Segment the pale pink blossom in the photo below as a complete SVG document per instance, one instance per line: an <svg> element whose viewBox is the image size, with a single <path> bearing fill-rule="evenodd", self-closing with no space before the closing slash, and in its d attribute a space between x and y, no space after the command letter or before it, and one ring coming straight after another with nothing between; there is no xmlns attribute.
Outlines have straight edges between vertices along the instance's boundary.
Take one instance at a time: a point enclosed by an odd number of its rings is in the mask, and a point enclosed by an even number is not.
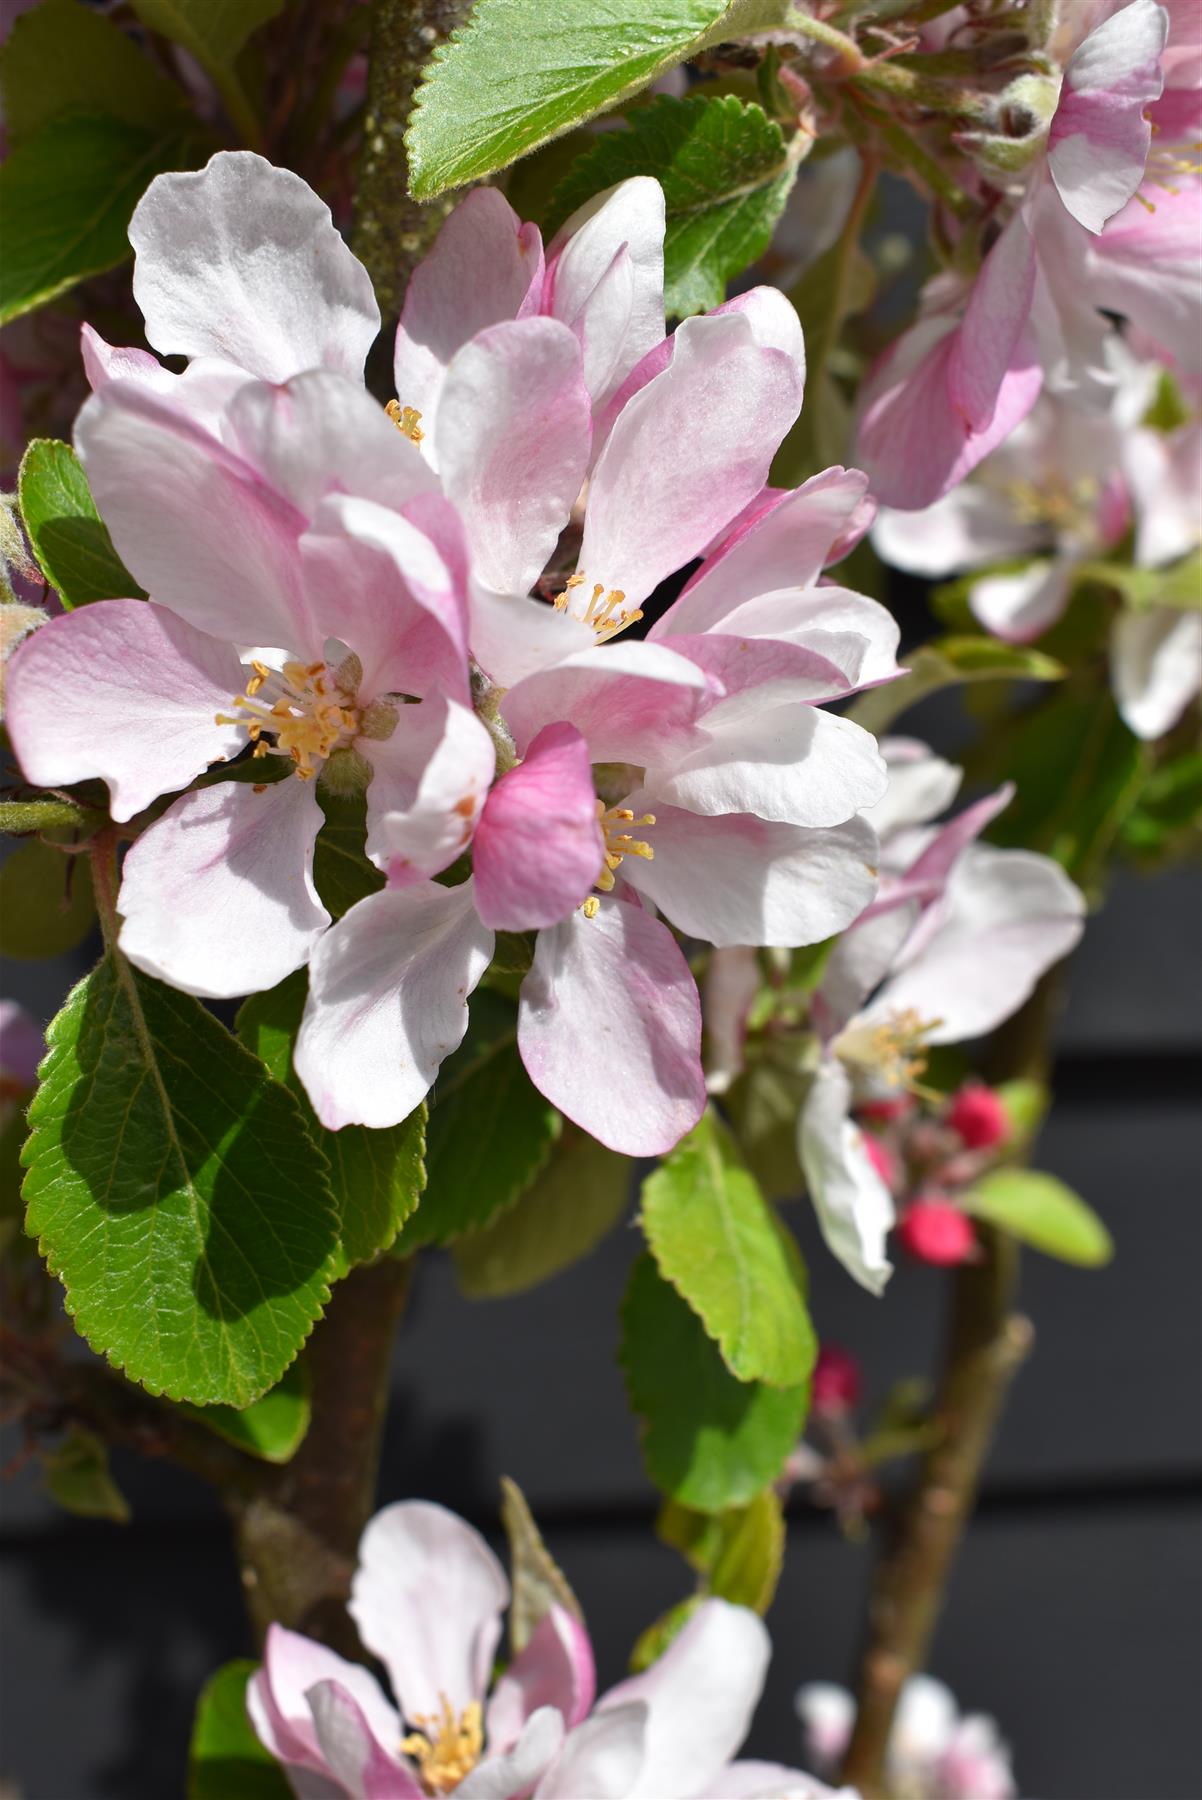
<svg viewBox="0 0 1202 1800"><path fill-rule="evenodd" d="M1055 862L1028 851L994 849L975 840L1011 797L1009 788L976 803L939 827L927 823L946 803L949 766L909 739L885 745L888 762L907 777L900 796L887 797L880 814L882 880L879 895L841 939L825 967L812 1009L824 1052L799 1119L799 1156L827 1245L860 1284L880 1294L891 1272L885 1243L895 1220L894 1200L851 1113L858 1101L905 1090L923 1071L928 1048L983 1036L1018 1009L1044 970L1071 950L1082 932L1084 898Z"/></svg>
<svg viewBox="0 0 1202 1800"><path fill-rule="evenodd" d="M950 1689L930 1676L912 1676L903 1687L887 1750L886 1770L890 1788L912 1800L1017 1800L1010 1755L993 1720L982 1714L961 1714ZM803 1753L821 1774L831 1773L839 1767L849 1743L856 1716L853 1696L833 1683L811 1683L799 1688L794 1702L802 1727Z"/></svg>

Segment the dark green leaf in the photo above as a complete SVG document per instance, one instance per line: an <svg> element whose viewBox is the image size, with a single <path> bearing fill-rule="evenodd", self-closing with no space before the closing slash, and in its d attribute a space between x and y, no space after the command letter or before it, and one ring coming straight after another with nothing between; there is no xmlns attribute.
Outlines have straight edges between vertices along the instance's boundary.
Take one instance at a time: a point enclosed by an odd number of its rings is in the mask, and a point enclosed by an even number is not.
<svg viewBox="0 0 1202 1800"><path fill-rule="evenodd" d="M42 571L68 610L96 599L147 597L122 564L97 511L82 466L70 445L53 439L34 439L25 451L19 474L19 501L23 522Z"/></svg>
<svg viewBox="0 0 1202 1800"><path fill-rule="evenodd" d="M559 0L551 16L544 0L478 0L469 19L434 56L420 88L407 133L411 193L422 200L490 174L598 112L610 108L683 60L726 10L722 0L629 0L619 9L593 0Z"/></svg>
<svg viewBox="0 0 1202 1800"><path fill-rule="evenodd" d="M0 866L0 945L4 955L19 959L50 957L65 953L82 942L93 927L96 915L87 855L69 856L38 838L17 847Z"/></svg>
<svg viewBox="0 0 1202 1800"><path fill-rule="evenodd" d="M331 1188L339 1207L341 1242L348 1267L391 1247L405 1220L415 1211L425 1183L424 1161L426 1110L423 1104L397 1126L377 1130L355 1125L331 1132L319 1123L292 1065L292 1049L303 1013L307 990L307 974L301 969L272 990L250 997L238 1011L237 1032L244 1044L265 1063L271 1075L294 1093L311 1136L328 1162Z"/></svg>
<svg viewBox="0 0 1202 1800"><path fill-rule="evenodd" d="M133 0L134 10L148 26L189 51L205 69L212 73L229 66L253 32L281 11L285 0Z"/></svg>
<svg viewBox="0 0 1202 1800"><path fill-rule="evenodd" d="M1125 846L1137 856L1156 858L1186 850L1202 836L1202 752L1188 750L1183 754L1173 756L1157 767L1142 786L1136 804L1123 823L1122 832Z"/></svg>
<svg viewBox="0 0 1202 1800"><path fill-rule="evenodd" d="M578 1619L583 1618L580 1605L566 1578L548 1551L522 1491L509 1477L502 1477L501 1515L509 1544L512 1592L509 1626L510 1646L515 1655L522 1651L550 1607L557 1604Z"/></svg>
<svg viewBox="0 0 1202 1800"><path fill-rule="evenodd" d="M665 238L665 304L668 315L684 316L721 304L728 282L765 252L795 176L795 164L788 154L781 128L758 106L728 95L719 97L659 98L631 112L624 129L601 134L573 167L554 195L549 231L592 196L634 175L654 176L664 189L667 218Z"/></svg>
<svg viewBox="0 0 1202 1800"><path fill-rule="evenodd" d="M567 1124L542 1171L511 1208L500 1213L488 1226L457 1239L452 1248L461 1289L472 1298L509 1296L530 1289L588 1255L624 1214L630 1197L630 1159L618 1156L576 1127Z"/></svg>
<svg viewBox="0 0 1202 1800"><path fill-rule="evenodd" d="M4 220L5 251L0 267L0 325L47 302L84 278L116 266L130 254L126 231L134 206L155 174L189 164L189 155L179 135L131 125L110 117L71 114L50 120L11 152L0 173L0 214Z"/></svg>
<svg viewBox="0 0 1202 1800"><path fill-rule="evenodd" d="M280 1382L246 1408L240 1409L219 1405L200 1407L183 1404L182 1410L229 1442L269 1462L280 1464L290 1460L305 1437L311 1419L311 1385L306 1362L302 1354L286 1371Z"/></svg>
<svg viewBox="0 0 1202 1800"><path fill-rule="evenodd" d="M366 834L366 798L364 794L344 796L332 793L321 786L318 796L325 820L317 841L314 863L314 880L323 903L335 918L339 918L356 902L380 890L385 884L385 875L367 860L364 849Z"/></svg>
<svg viewBox="0 0 1202 1800"><path fill-rule="evenodd" d="M622 1339L619 1357L632 1407L644 1423L643 1454L650 1477L662 1491L697 1511L716 1512L747 1503L777 1476L802 1431L809 1399L808 1381L787 1389L735 1380L693 1311L659 1275L651 1256L644 1256L635 1266L622 1308Z"/></svg>
<svg viewBox="0 0 1202 1800"><path fill-rule="evenodd" d="M808 1312L799 1255L740 1158L730 1136L710 1111L642 1185L642 1225L661 1274L696 1312L736 1378L795 1389L808 1379L818 1349Z"/></svg>
<svg viewBox="0 0 1202 1800"><path fill-rule="evenodd" d="M730 1119L741 1154L764 1194L771 1200L796 1198L804 1190L804 1179L798 1159L798 1119L809 1081L803 1074L758 1058L739 1076L721 1102Z"/></svg>
<svg viewBox="0 0 1202 1800"><path fill-rule="evenodd" d="M861 696L848 714L860 725L878 735L887 729L898 716L920 700L945 687L971 682L1004 680L1055 681L1064 675L1064 666L1042 652L1027 647L1003 643L988 637L943 637L905 656L909 673Z"/></svg>
<svg viewBox="0 0 1202 1800"><path fill-rule="evenodd" d="M104 1518L117 1523L127 1523L131 1517L129 1505L111 1477L107 1448L102 1440L89 1431L75 1428L51 1451L42 1455L45 1490L67 1511L85 1517Z"/></svg>
<svg viewBox="0 0 1202 1800"><path fill-rule="evenodd" d="M394 1248L404 1255L427 1243L445 1244L464 1233L485 1226L528 1187L548 1158L561 1129L561 1117L531 1084L516 1048L516 1005L501 994L481 987L471 999L469 1028L461 1046L444 1062L431 1096L427 1138L427 1188L421 1206L404 1227Z"/></svg>
<svg viewBox="0 0 1202 1800"><path fill-rule="evenodd" d="M141 974L113 952L74 990L46 1034L50 1050L30 1112L31 1135L25 1148L27 1228L66 1290L66 1304L82 1337L132 1379L171 1398L244 1407L276 1384L295 1357L324 1305L337 1249L337 1214L324 1159L308 1137L296 1100L195 1000Z"/></svg>
<svg viewBox="0 0 1202 1800"><path fill-rule="evenodd" d="M998 1169L986 1175L961 1200L968 1212L997 1226L1028 1245L1058 1259L1086 1267L1099 1267L1113 1257L1113 1242L1104 1224L1084 1200L1051 1174L1019 1169Z"/></svg>
<svg viewBox="0 0 1202 1800"><path fill-rule="evenodd" d="M126 34L101 13L74 0L42 0L38 6L16 19L0 59L0 79L10 140L18 144L52 118L69 111L102 111L114 118L135 125L159 127L177 122L185 102L183 90L164 76Z"/></svg>
<svg viewBox="0 0 1202 1800"><path fill-rule="evenodd" d="M291 1800L292 1790L283 1772L253 1731L246 1709L246 1686L257 1665L242 1659L225 1665L210 1678L199 1696L189 1753L187 1800Z"/></svg>

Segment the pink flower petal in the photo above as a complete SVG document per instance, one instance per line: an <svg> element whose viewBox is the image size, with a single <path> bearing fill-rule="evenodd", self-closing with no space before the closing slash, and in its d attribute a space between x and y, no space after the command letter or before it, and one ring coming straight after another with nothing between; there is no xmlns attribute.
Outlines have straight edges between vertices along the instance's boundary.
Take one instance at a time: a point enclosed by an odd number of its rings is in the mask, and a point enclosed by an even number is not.
<svg viewBox="0 0 1202 1800"><path fill-rule="evenodd" d="M666 1152L695 1124L705 1106L705 1087L700 1061L700 1005L688 964L668 929L633 903L608 897L591 920L577 909L565 922L539 933L532 967L521 986L518 1045L530 1079L551 1102L602 1143L621 1153L648 1157Z"/></svg>
<svg viewBox="0 0 1202 1800"><path fill-rule="evenodd" d="M558 1755L564 1736L564 1724L560 1713L553 1707L542 1707L525 1722L518 1741L501 1756L487 1757L453 1790L460 1800L513 1800L528 1793Z"/></svg>
<svg viewBox="0 0 1202 1800"><path fill-rule="evenodd" d="M365 1646L382 1660L408 1725L420 1715L439 1715L445 1698L457 1715L485 1696L510 1590L503 1569L479 1533L445 1508L428 1502L408 1501L390 1504L372 1518L363 1535L348 1608Z"/></svg>
<svg viewBox="0 0 1202 1800"><path fill-rule="evenodd" d="M442 1061L462 1040L468 1021L466 1001L486 969L493 951L493 935L476 917L471 882L449 889L432 882L379 892L355 904L321 941L311 961L309 994L293 1062L321 1121L333 1130L352 1123L381 1128L405 1119L429 1091Z"/></svg>
<svg viewBox="0 0 1202 1800"><path fill-rule="evenodd" d="M1068 558L1033 561L1017 573L984 576L974 581L968 596L972 611L984 626L997 636L1011 641L1022 642L1037 638L1061 617L1068 602L1073 567Z"/></svg>
<svg viewBox="0 0 1202 1800"><path fill-rule="evenodd" d="M453 701L436 698L418 705L400 707L396 732L384 742L358 739L358 748L374 769L367 793L368 832L365 852L379 866L388 868L391 887L406 886L440 873L468 848L496 766L492 738L475 713Z"/></svg>
<svg viewBox="0 0 1202 1800"><path fill-rule="evenodd" d="M307 1693L317 1740L327 1768L344 1792L358 1800L423 1800L424 1791L414 1774L378 1739L356 1698L337 1679L316 1682ZM400 1743L396 1733L388 1743Z"/></svg>
<svg viewBox="0 0 1202 1800"><path fill-rule="evenodd" d="M543 260L541 238L536 225L523 225L498 189L479 187L460 201L441 229L431 252L420 262L410 278L396 336L394 371L395 390L401 407L412 407L422 414L422 427L431 440L445 370L456 353L485 328L537 309L542 288Z"/></svg>
<svg viewBox="0 0 1202 1800"><path fill-rule="evenodd" d="M186 794L137 840L125 857L118 906L123 919L119 942L124 954L140 969L190 993L215 998L240 996L272 987L305 961L330 920L313 884L312 869L315 839L323 820L311 783L287 776L259 793L246 781L225 782Z"/></svg>
<svg viewBox="0 0 1202 1800"><path fill-rule="evenodd" d="M960 325L952 335L947 367L948 394L951 405L973 435L987 435L1001 404L1002 391L1014 368L1023 366L1023 342L1033 299L1036 275L1035 245L1023 213L1016 213L990 250L972 286Z"/></svg>
<svg viewBox="0 0 1202 1800"><path fill-rule="evenodd" d="M881 1294L893 1270L885 1249L895 1217L893 1200L868 1151L863 1131L850 1119L851 1085L845 1069L832 1058L821 1064L808 1094L799 1125L799 1154L809 1192L826 1245L858 1283L874 1294Z"/></svg>
<svg viewBox="0 0 1202 1800"><path fill-rule="evenodd" d="M335 1683L355 1702L369 1731L382 1743L399 1743L401 1721L373 1676L359 1664L349 1662L319 1643L273 1622L267 1630L262 1668L251 1683L256 1702L250 1709L253 1723L269 1749L285 1763L294 1762L322 1771L329 1767L315 1731L308 1694L318 1683Z"/></svg>
<svg viewBox="0 0 1202 1800"><path fill-rule="evenodd" d="M679 753L704 742L696 726L715 696L715 689L703 670L666 647L622 640L570 655L553 667L530 675L507 693L501 709L522 755L545 725L566 719L587 739L591 760L643 763Z"/></svg>
<svg viewBox="0 0 1202 1800"><path fill-rule="evenodd" d="M502 688L511 688L528 676L595 646L596 638L590 627L537 599L521 595L501 595L473 583L470 596L470 640L473 657L492 681Z"/></svg>
<svg viewBox="0 0 1202 1800"><path fill-rule="evenodd" d="M593 1800L624 1800L635 1788L645 1753L648 1707L642 1701L611 1707L583 1721L569 1736L557 1760L537 1787L534 1800L579 1800L585 1793Z"/></svg>
<svg viewBox="0 0 1202 1800"><path fill-rule="evenodd" d="M1160 97L1164 83L1161 59L1168 28L1168 14L1155 0L1136 0L1104 19L1079 45L1066 66L1060 100L1049 130L1048 166L1063 203L1074 218L1095 234L1134 196L1142 181L1153 130L1144 110Z"/></svg>
<svg viewBox="0 0 1202 1800"><path fill-rule="evenodd" d="M595 1694L595 1668L590 1641L583 1625L562 1607L554 1604L545 1614L521 1652L514 1658L494 1689L487 1708L487 1740L491 1752L508 1750L518 1739L525 1721L542 1706L555 1707L569 1728L579 1723L590 1712Z"/></svg>
<svg viewBox="0 0 1202 1800"><path fill-rule="evenodd" d="M530 588L548 560L580 489L587 465L591 430L589 399L583 382L579 344L569 328L552 319L513 320L481 332L456 355L442 387L435 429L436 455L445 491L463 517L476 578L493 592L519 594Z"/></svg>
<svg viewBox="0 0 1202 1800"><path fill-rule="evenodd" d="M599 825L588 745L572 725L557 723L544 727L531 743L523 761L500 778L487 795L476 831L473 852L477 909L483 922L495 929L517 932L555 924L585 899L601 871L606 844Z"/></svg>
<svg viewBox="0 0 1202 1800"><path fill-rule="evenodd" d="M136 253L133 292L145 318L147 342L162 353L217 357L267 381L283 381L305 369L324 366L358 378L381 321L369 277L338 234L327 207L298 176L247 151L221 151L200 171L157 176L134 211L128 234Z"/></svg>
<svg viewBox="0 0 1202 1800"><path fill-rule="evenodd" d="M571 326L581 339L586 378L595 408L603 404L647 353L664 338L663 279L664 196L660 183L649 177L634 177L592 198L567 220L548 250L547 288L542 308Z"/></svg>
<svg viewBox="0 0 1202 1800"><path fill-rule="evenodd" d="M236 754L247 742L242 729L214 722L242 689L246 673L231 646L199 631L166 609L135 600L100 601L52 620L24 642L11 659L6 678L7 723L13 745L27 780L52 787L99 776L109 784L113 818L128 820L161 794L184 787L211 762Z"/></svg>

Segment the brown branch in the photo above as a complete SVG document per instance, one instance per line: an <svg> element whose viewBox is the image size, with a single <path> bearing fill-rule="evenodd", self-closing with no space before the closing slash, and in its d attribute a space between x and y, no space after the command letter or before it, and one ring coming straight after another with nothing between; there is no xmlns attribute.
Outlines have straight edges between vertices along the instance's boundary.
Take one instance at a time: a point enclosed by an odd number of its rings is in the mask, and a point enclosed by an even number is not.
<svg viewBox="0 0 1202 1800"><path fill-rule="evenodd" d="M369 54L368 97L351 245L370 273L385 324L398 313L409 275L427 249L459 195L424 204L410 198L404 136L420 76L433 50L469 13L471 0L375 0Z"/></svg>

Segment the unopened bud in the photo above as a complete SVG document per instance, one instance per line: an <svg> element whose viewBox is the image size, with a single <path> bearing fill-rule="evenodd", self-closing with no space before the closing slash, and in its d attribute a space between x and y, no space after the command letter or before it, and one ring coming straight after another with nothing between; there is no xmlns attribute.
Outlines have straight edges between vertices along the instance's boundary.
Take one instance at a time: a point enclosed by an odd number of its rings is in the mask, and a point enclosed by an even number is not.
<svg viewBox="0 0 1202 1800"><path fill-rule="evenodd" d="M813 1412L828 1415L840 1415L854 1409L859 1401L862 1389L862 1374L859 1360L834 1344L821 1343L812 1377L811 1398Z"/></svg>
<svg viewBox="0 0 1202 1800"><path fill-rule="evenodd" d="M962 1087L953 1099L946 1121L969 1149L989 1149L1004 1143L1010 1135L1010 1123L1005 1108L996 1092L982 1083L972 1082Z"/></svg>
<svg viewBox="0 0 1202 1800"><path fill-rule="evenodd" d="M864 1102L855 1107L858 1120L881 1124L889 1124L900 1120L913 1110L915 1102L910 1094L903 1094L896 1097L877 1099Z"/></svg>
<svg viewBox="0 0 1202 1800"><path fill-rule="evenodd" d="M939 1266L954 1266L968 1260L976 1248L976 1239L971 1221L963 1212L942 1197L919 1198L907 1208L897 1228L897 1235L904 1249L917 1260Z"/></svg>

